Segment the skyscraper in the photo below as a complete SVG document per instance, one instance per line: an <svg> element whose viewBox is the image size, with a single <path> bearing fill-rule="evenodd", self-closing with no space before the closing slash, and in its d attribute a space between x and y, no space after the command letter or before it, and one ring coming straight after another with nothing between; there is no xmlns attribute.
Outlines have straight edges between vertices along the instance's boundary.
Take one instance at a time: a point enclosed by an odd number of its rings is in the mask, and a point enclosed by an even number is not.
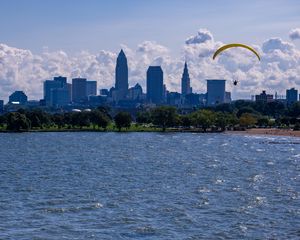
<svg viewBox="0 0 300 240"><path fill-rule="evenodd" d="M51 94L53 89L63 88L61 87L63 87L61 82L59 81L50 80L46 80L45 82L44 80L44 96L45 104L48 106L52 105L51 104L51 98L52 100Z"/></svg>
<svg viewBox="0 0 300 240"><path fill-rule="evenodd" d="M97 95L97 81L87 81L87 96L93 96Z"/></svg>
<svg viewBox="0 0 300 240"><path fill-rule="evenodd" d="M117 58L117 60L115 72L115 89L117 97L117 100L121 100L125 98L126 98L127 93L128 89L128 70L127 59L123 50L121 50Z"/></svg>
<svg viewBox="0 0 300 240"><path fill-rule="evenodd" d="M70 101L70 97L71 93L68 87L67 78L65 77L60 76L58 77L54 77L53 80L46 80L44 83L44 96L45 104L48 106L62 106L68 104ZM62 99L67 99L68 97L68 100L63 100L62 102Z"/></svg>
<svg viewBox="0 0 300 240"><path fill-rule="evenodd" d="M151 102L156 104L160 104L163 102L164 98L164 94L163 76L163 72L160 66L150 66L147 71L147 100Z"/></svg>
<svg viewBox="0 0 300 240"><path fill-rule="evenodd" d="M60 88L58 88L52 89L51 94L51 106L58 107L62 107L68 105L70 103L69 90L66 84L66 87Z"/></svg>
<svg viewBox="0 0 300 240"><path fill-rule="evenodd" d="M286 90L286 101L288 106L294 104L296 102L297 102L298 95L298 91L294 88L293 88Z"/></svg>
<svg viewBox="0 0 300 240"><path fill-rule="evenodd" d="M187 64L185 61L184 70L182 75L181 84L181 92L183 96L184 94L184 96L188 94L192 93L192 90L190 86L190 80Z"/></svg>
<svg viewBox="0 0 300 240"><path fill-rule="evenodd" d="M211 106L226 102L225 101L225 84L226 80L220 80L214 79L212 80L207 80L207 105L210 106Z"/></svg>
<svg viewBox="0 0 300 240"><path fill-rule="evenodd" d="M78 103L86 100L87 98L87 80L84 78L76 78L72 79L72 101Z"/></svg>

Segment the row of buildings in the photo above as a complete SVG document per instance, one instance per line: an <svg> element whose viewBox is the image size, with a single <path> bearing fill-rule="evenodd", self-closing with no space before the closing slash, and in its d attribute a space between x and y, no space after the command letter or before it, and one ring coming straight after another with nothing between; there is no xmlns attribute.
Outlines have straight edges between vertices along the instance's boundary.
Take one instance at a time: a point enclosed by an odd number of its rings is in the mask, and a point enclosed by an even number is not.
<svg viewBox="0 0 300 240"><path fill-rule="evenodd" d="M43 99L39 100L28 101L26 94L22 91L16 91L9 96L8 108L18 107L22 105L59 109L63 108L67 109L70 108L93 107L103 105L108 105L119 108L135 108L141 105L170 105L182 108L189 108L205 106L211 106L222 103L227 103L231 102L231 96L230 92L226 92L226 80L216 79L207 80L207 92L202 94L193 93L187 63L185 63L181 80L181 93L168 91L164 83L164 74L161 66L149 66L146 73L146 93L144 93L141 85L137 83L135 86L129 88L128 77L128 65L126 55L122 49L117 58L115 72L115 86L108 89L101 89L97 92L97 81L91 81L84 78L74 78L71 83L67 83L67 78L61 76L55 77L51 80L44 80ZM294 88L287 91L287 104L297 101L298 92ZM264 90L263 93L255 96L255 101L273 101L273 95L267 94ZM4 102L0 100L0 111L3 110Z"/></svg>

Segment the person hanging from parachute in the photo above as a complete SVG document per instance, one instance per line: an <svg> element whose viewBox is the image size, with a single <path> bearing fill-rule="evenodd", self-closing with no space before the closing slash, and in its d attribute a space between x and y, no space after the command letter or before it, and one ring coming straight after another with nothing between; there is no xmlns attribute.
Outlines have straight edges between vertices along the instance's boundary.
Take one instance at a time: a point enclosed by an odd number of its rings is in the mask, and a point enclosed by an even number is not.
<svg viewBox="0 0 300 240"><path fill-rule="evenodd" d="M260 56L256 50L249 46L243 44L237 43L233 43L231 44L227 44L221 47L216 50L213 56L213 60L215 60L216 57L222 52L230 48L232 48L239 47L244 48L250 51L255 54L259 61L261 60ZM239 81L237 80L233 80L233 85L236 86L238 85Z"/></svg>

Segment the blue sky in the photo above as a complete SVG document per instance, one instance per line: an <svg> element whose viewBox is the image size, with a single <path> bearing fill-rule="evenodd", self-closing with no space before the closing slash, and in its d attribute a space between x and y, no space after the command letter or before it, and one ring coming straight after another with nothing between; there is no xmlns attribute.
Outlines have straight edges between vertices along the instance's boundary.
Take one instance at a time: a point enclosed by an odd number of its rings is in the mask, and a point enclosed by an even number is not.
<svg viewBox="0 0 300 240"><path fill-rule="evenodd" d="M107 1L95 0L28 0L24 1L16 0L1 0L0 17L0 42L8 45L31 50L35 53L41 52L44 46L53 51L61 49L69 53L82 50L97 51L104 49L112 51L117 51L122 43L132 47L145 40L155 41L171 49L173 53L177 53L187 37L193 34L200 28L207 28L214 34L214 38L223 42L245 42L251 44L258 44L270 37L277 36L287 40L289 29L299 27L300 17L300 4L299 0L265 1L237 1L228 0L224 1L218 0L203 1L195 0L153 0L149 1L143 0L111 0Z"/></svg>
<svg viewBox="0 0 300 240"><path fill-rule="evenodd" d="M213 78L227 79L226 90L231 91L234 99L247 98L264 90L271 93L277 92L284 95L287 88L294 87L300 89L300 0L211 0L207 1L195 0L46 0L0 0L0 99L6 99L13 90L24 90L31 99L41 99L43 91L43 81L61 75L71 78L81 76L98 82L98 88L110 88L115 82L115 65L116 55L123 46L129 65L129 86L140 83L145 91L146 71L149 65L161 65L164 72L164 81L169 91L180 91L180 83L184 60L188 61L192 87L195 92L202 93L206 92L206 79ZM262 61L258 62L251 54L236 49L229 51L214 62L211 55L223 43L241 42L255 47L261 55ZM238 79L240 83L238 88L232 88L232 79Z"/></svg>

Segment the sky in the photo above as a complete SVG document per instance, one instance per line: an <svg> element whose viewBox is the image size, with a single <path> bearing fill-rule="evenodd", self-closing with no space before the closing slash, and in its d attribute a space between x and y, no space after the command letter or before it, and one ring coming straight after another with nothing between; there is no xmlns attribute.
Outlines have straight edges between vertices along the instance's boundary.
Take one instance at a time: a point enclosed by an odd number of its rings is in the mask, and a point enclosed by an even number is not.
<svg viewBox="0 0 300 240"><path fill-rule="evenodd" d="M205 78L228 78L228 90L232 90L234 98L249 98L253 91L265 89L274 92L275 87L282 95L287 87L298 87L300 80L299 68L300 34L300 2L296 0L235 1L231 0L224 1L218 0L203 1L193 0L150 0L112 0L108 1L94 0L83 1L75 0L25 0L1 0L0 19L0 99L6 99L13 90L23 90L28 94L30 99L42 97L42 82L56 75L64 75L70 77L83 76L97 80L99 87L111 87L114 83L114 70L116 54L123 48L130 61L130 84L133 85L138 82L145 87L145 73L149 64L160 64L164 67L165 79L168 88L173 91L180 91L180 80L184 60L189 60L191 79L194 90L198 92L206 92ZM245 43L255 47L262 55L262 62L259 66L251 56L243 51L232 51L233 55L226 54L214 63L210 58L213 50L220 45L233 42ZM233 78L238 78L242 83L239 89L233 89L229 82ZM188 44L186 39L195 39Z"/></svg>

